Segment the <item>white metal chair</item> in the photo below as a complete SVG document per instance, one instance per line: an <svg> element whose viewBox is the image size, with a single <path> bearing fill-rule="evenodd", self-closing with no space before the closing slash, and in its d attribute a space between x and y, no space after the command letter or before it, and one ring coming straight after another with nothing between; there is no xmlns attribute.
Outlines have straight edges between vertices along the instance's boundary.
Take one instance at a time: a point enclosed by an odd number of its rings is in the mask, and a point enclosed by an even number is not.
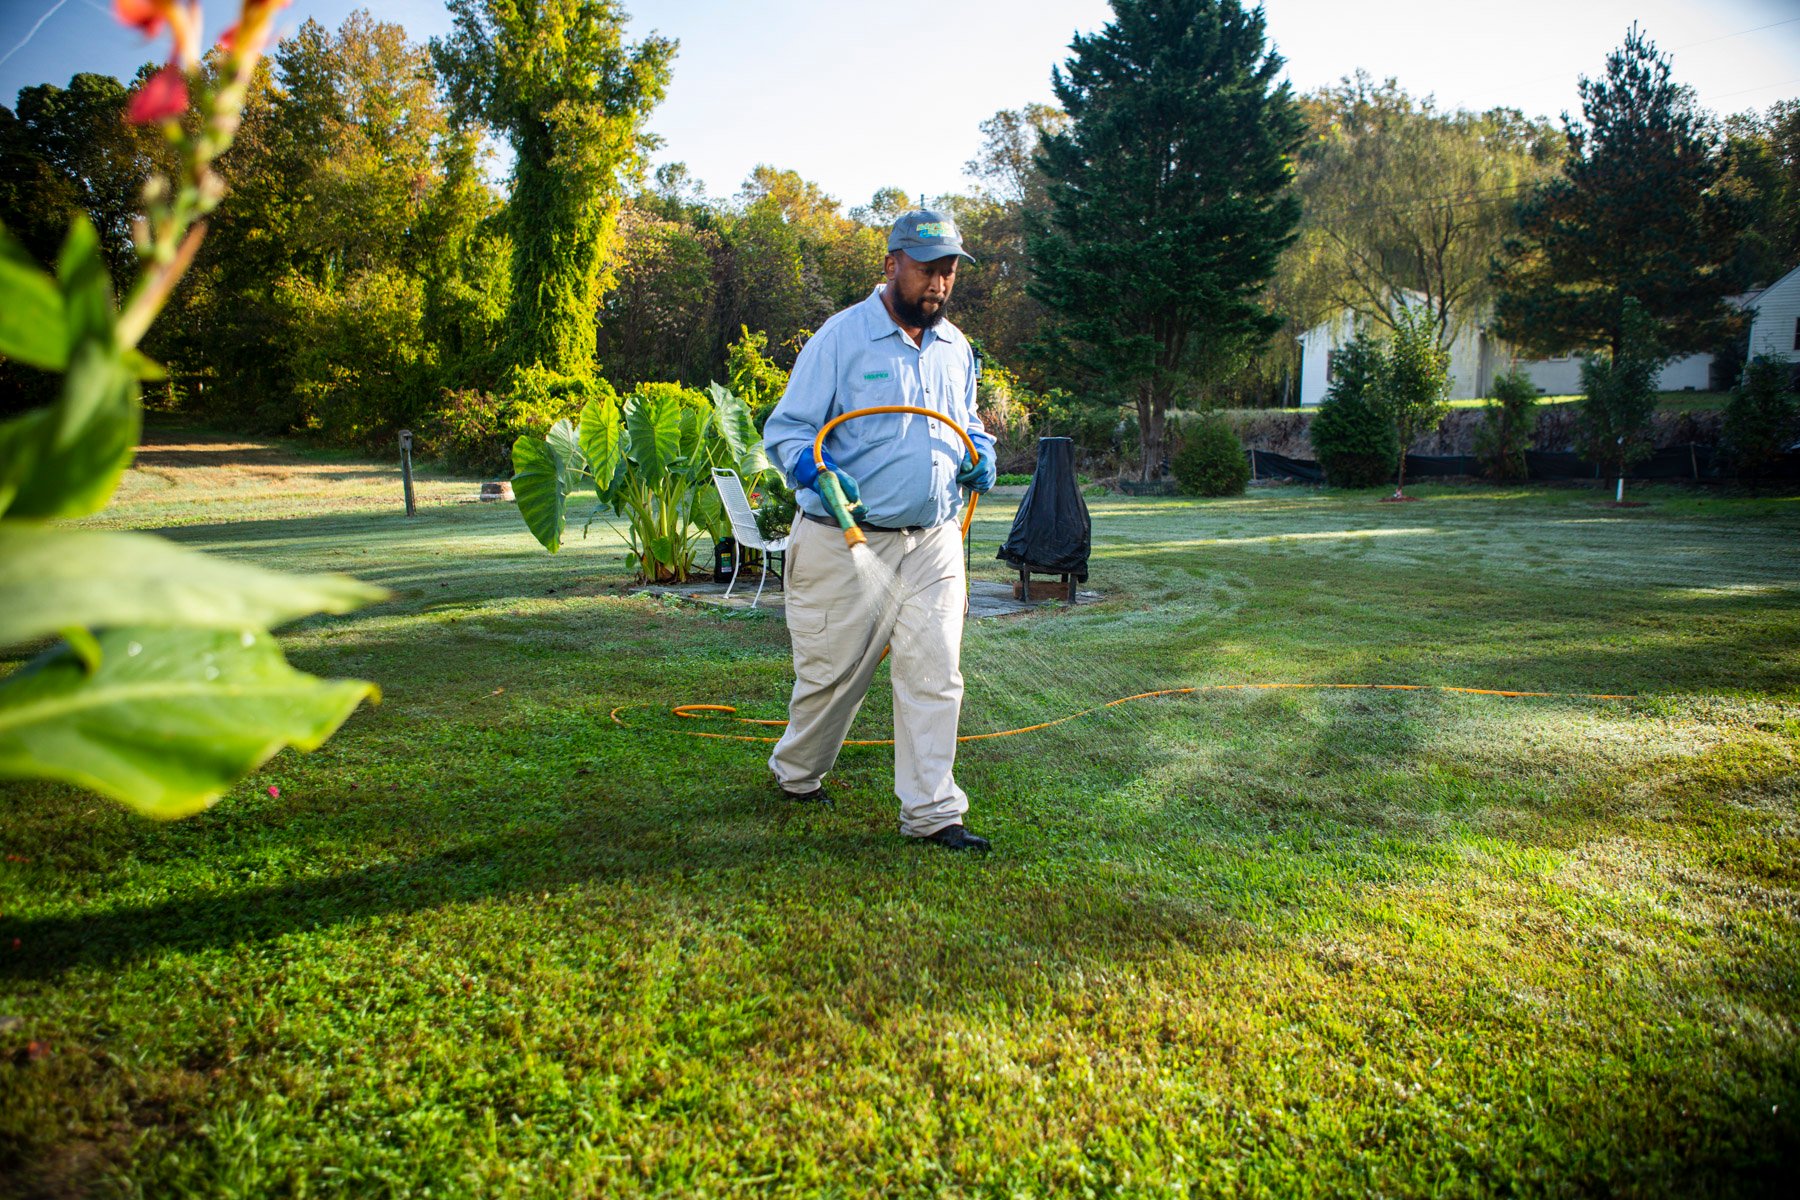
<svg viewBox="0 0 1800 1200"><path fill-rule="evenodd" d="M767 541L762 536L741 480L733 470L714 467L712 475L731 524L734 538L740 550L749 549L761 552L764 557L760 573L758 590L750 608L757 607L768 573L768 556L781 555L785 566L785 552L790 540L787 536ZM725 594L728 599L742 571L741 552L736 569Z"/></svg>

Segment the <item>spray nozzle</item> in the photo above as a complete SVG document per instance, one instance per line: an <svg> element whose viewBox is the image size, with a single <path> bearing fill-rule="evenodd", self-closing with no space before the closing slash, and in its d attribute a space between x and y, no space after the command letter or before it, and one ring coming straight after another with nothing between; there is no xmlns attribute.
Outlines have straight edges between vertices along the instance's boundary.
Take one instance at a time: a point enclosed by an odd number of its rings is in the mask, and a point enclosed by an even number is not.
<svg viewBox="0 0 1800 1200"><path fill-rule="evenodd" d="M828 507L843 529L847 546L851 548L866 544L866 537L851 515L848 503L835 473L828 469L822 469L818 475L819 490Z"/></svg>

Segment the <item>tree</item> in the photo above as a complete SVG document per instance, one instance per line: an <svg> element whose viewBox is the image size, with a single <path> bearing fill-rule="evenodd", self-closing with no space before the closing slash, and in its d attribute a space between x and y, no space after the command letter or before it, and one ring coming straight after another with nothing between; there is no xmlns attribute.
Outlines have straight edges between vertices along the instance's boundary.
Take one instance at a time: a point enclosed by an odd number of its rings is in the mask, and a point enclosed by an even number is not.
<svg viewBox="0 0 1800 1200"><path fill-rule="evenodd" d="M1307 99L1304 106L1315 129L1297 174L1304 210L1301 238L1287 256L1293 267L1313 276L1308 316L1315 320L1346 308L1391 329L1398 304L1424 305L1435 319L1440 342L1449 345L1459 330L1484 319L1492 297L1491 262L1506 236L1515 232L1518 195L1555 169L1551 129L1507 108L1481 113L1436 111L1430 98L1414 100L1391 79L1378 86L1361 73Z"/></svg>
<svg viewBox="0 0 1800 1200"><path fill-rule="evenodd" d="M1393 477L1396 465L1396 439L1391 420L1377 407L1376 396L1385 367L1385 347L1365 329L1359 329L1348 343L1332 354L1329 388L1308 427L1309 439L1331 487L1360 488L1381 485Z"/></svg>
<svg viewBox="0 0 1800 1200"><path fill-rule="evenodd" d="M1414 441L1428 431L1436 429L1448 412L1450 353L1439 343L1435 318L1424 306L1402 306L1396 315L1375 391L1376 408L1389 423L1396 452L1398 470L1395 498L1404 498L1405 457Z"/></svg>
<svg viewBox="0 0 1800 1200"><path fill-rule="evenodd" d="M603 303L598 345L610 381L624 390L645 381L666 380L700 383L717 376L714 362L717 290L715 277L720 249L718 233L677 220L663 219L633 203L624 207L619 221L620 243L615 272L619 282Z"/></svg>
<svg viewBox="0 0 1800 1200"><path fill-rule="evenodd" d="M1786 451L1794 436L1796 414L1794 393L1789 387L1791 368L1785 361L1766 355L1759 355L1748 364L1726 408L1722 440L1740 477L1749 479L1754 488L1769 464Z"/></svg>
<svg viewBox="0 0 1800 1200"><path fill-rule="evenodd" d="M973 194L948 198L945 204L954 214L966 246L978 261L960 269L954 302L959 325L977 332L989 356L1020 371L1036 389L1047 385L1043 372L1027 353L1027 346L1045 322L1046 308L1026 291L1031 272L1026 238L1030 221L1044 218L1047 208L1047 182L1035 156L1044 135L1067 127L1067 116L1054 106L1031 104L1015 110L1002 110L980 123L983 140L979 153L963 169L979 183Z"/></svg>
<svg viewBox="0 0 1800 1200"><path fill-rule="evenodd" d="M395 428L420 421L449 375L492 379L497 307L506 301L505 276L493 270L507 243L494 221L499 199L480 177L478 137L452 128L437 92L429 53L395 24L378 22L359 9L334 32L310 20L274 50L272 70L259 70L249 83L242 128L218 169L231 187L177 303L180 312L150 348L173 366L193 408L239 427L305 430L342 444L386 442Z"/></svg>
<svg viewBox="0 0 1800 1200"><path fill-rule="evenodd" d="M1715 132L1688 88L1674 81L1669 59L1634 24L1621 48L1608 55L1604 77L1579 81L1585 125L1563 115L1567 153L1562 174L1532 193L1520 210L1521 234L1507 241L1497 268L1500 292L1496 311L1500 335L1541 356L1604 346L1618 359L1622 351L1625 298L1634 297L1654 326L1657 339L1669 355L1709 350L1740 320L1723 301L1738 285L1729 268L1750 213L1728 189L1717 188L1723 169Z"/></svg>
<svg viewBox="0 0 1800 1200"><path fill-rule="evenodd" d="M509 354L516 365L542 364L565 375L587 376L594 371L597 305L612 281L607 269L616 239L616 220L626 184L640 172L651 142L643 123L665 93L676 42L654 35L631 47L623 41L625 13L614 0L450 0L454 29L450 37L431 40L431 51L459 122L482 121L505 135L515 155L509 222L513 248L512 285L508 322Z"/></svg>
<svg viewBox="0 0 1800 1200"><path fill-rule="evenodd" d="M1745 113L1726 119L1725 169L1719 188L1733 196L1749 213L1732 273L1735 284L1742 287L1767 286L1800 262L1800 100L1783 100L1771 106L1765 114ZM1745 347L1739 345L1736 360L1742 361Z"/></svg>
<svg viewBox="0 0 1800 1200"><path fill-rule="evenodd" d="M152 164L153 143L140 128L125 121L128 88L112 76L84 72L74 75L66 88L47 83L21 89L17 98L17 116L28 144L38 157L71 186L76 202L101 236L102 248L116 284L130 275L134 263L132 223L142 210L143 188ZM52 223L60 225L67 214L58 214Z"/></svg>
<svg viewBox="0 0 1800 1200"><path fill-rule="evenodd" d="M1654 322L1635 298L1627 297L1623 304L1618 351L1589 355L1582 363L1583 396L1577 425L1580 450L1588 459L1608 469L1611 476L1621 481L1628 466L1648 456L1653 449L1652 420L1657 401L1655 381L1665 357L1658 347Z"/></svg>
<svg viewBox="0 0 1800 1200"><path fill-rule="evenodd" d="M1163 459L1167 409L1178 392L1193 387L1222 344L1261 341L1281 323L1264 305L1264 291L1298 218L1298 202L1291 192L1292 159L1303 129L1287 84L1278 81L1283 59L1267 46L1262 10L1247 11L1235 0L1114 0L1114 18L1098 34L1076 36L1067 64L1053 73L1053 87L1070 123L1066 130L1044 136L1038 160L1048 180L1049 219L1035 222L1028 240L1035 277L1029 289L1054 315L1049 344L1062 360L1112 390L1129 393L1137 406L1145 479Z"/></svg>

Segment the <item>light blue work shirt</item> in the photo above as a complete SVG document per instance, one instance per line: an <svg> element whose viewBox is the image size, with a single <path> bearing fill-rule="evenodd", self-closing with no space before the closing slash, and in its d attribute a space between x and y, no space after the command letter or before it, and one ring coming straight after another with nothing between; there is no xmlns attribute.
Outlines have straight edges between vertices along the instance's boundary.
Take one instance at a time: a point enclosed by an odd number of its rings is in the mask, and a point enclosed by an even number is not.
<svg viewBox="0 0 1800 1200"><path fill-rule="evenodd" d="M976 406L977 364L968 339L947 320L925 331L916 347L889 314L881 298L883 284L862 301L832 316L802 348L781 400L764 423L764 446L769 457L793 482L794 468L803 454L810 456L817 431L834 416L857 409L889 405L907 405L940 412L965 428L985 461L993 452L993 441L982 425ZM954 478L967 451L958 435L944 423L914 414L879 414L844 422L829 434L824 445L835 463L858 482L869 525L893 528L937 525L958 515L964 499ZM799 507L816 516L829 516L822 498L810 487L796 491Z"/></svg>

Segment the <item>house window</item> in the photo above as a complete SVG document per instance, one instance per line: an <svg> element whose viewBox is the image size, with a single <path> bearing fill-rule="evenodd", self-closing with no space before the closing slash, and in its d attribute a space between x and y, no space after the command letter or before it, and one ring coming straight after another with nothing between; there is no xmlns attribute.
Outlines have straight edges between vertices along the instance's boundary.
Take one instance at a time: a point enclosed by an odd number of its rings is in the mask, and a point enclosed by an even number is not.
<svg viewBox="0 0 1800 1200"><path fill-rule="evenodd" d="M1794 341L1793 349L1800 350L1800 318L1796 318L1796 323Z"/></svg>
<svg viewBox="0 0 1800 1200"><path fill-rule="evenodd" d="M1333 350L1327 352L1326 361L1326 380L1328 384L1335 382L1338 374L1338 363L1341 352ZM1800 337L1800 330L1797 330L1797 337Z"/></svg>

